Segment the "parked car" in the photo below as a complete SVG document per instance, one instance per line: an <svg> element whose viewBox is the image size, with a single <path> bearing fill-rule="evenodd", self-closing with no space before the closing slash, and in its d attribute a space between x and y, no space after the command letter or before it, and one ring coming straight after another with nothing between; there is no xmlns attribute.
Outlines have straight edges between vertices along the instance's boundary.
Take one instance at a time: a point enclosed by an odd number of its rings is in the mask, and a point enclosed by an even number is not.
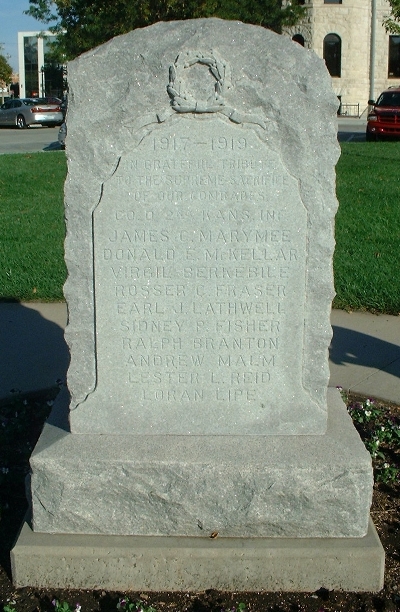
<svg viewBox="0 0 400 612"><path fill-rule="evenodd" d="M388 89L381 93L376 102L373 100L369 100L369 104L373 106L373 110L368 114L367 120L366 139L368 141L376 140L380 137L400 137L400 88L394 87Z"/></svg>
<svg viewBox="0 0 400 612"><path fill-rule="evenodd" d="M37 124L51 127L60 126L65 118L59 104L55 103L47 103L45 98L26 98L24 99L11 99L6 101L0 108L0 125L7 126L15 126L21 129Z"/></svg>
<svg viewBox="0 0 400 612"><path fill-rule="evenodd" d="M41 103L51 104L55 104L61 107L62 101L60 98L53 96L46 96L39 99L43 102Z"/></svg>

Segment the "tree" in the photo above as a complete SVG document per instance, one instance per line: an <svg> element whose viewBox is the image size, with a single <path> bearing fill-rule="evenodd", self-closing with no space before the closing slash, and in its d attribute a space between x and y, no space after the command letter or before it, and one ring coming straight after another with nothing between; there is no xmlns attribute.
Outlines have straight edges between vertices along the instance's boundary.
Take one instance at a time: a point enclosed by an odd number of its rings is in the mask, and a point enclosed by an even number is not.
<svg viewBox="0 0 400 612"><path fill-rule="evenodd" d="M391 8L391 14L383 19L383 24L387 32L390 32L394 34L400 34L400 0L388 0Z"/></svg>
<svg viewBox="0 0 400 612"><path fill-rule="evenodd" d="M4 86L11 81L12 72L12 68L5 57L1 54L0 55L0 83Z"/></svg>
<svg viewBox="0 0 400 612"><path fill-rule="evenodd" d="M148 26L155 22L204 17L217 17L261 25L280 33L283 27L294 25L304 13L304 8L299 4L299 0L288 2L282 7L282 0L112 0L39 0L29 0L30 6L26 13L47 24L56 22L55 26L50 28L57 36L56 47L59 61L72 59L81 53L101 44L117 35L126 33L135 28Z"/></svg>

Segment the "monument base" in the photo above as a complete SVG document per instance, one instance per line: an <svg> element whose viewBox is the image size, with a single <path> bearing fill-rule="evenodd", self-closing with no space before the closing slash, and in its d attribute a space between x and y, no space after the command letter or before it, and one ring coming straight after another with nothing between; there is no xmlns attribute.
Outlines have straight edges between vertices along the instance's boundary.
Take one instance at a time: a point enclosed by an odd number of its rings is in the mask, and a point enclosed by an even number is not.
<svg viewBox="0 0 400 612"><path fill-rule="evenodd" d="M174 536L206 538L213 532L218 532L220 538L286 537L290 538L329 537L362 537L367 533L373 483L371 459L355 428L337 389L328 389L328 426L326 435L278 436L178 436L174 435L130 436L72 434L47 423L31 458L32 525L35 532L54 533L151 536Z"/></svg>
<svg viewBox="0 0 400 612"><path fill-rule="evenodd" d="M383 588L384 574L384 551L371 520L367 535L362 538L293 539L289 538L220 538L117 536L41 534L32 532L26 522L11 555L13 582L16 587L95 589L118 591L202 591L209 589L224 591L271 591L313 592L322 587L327 589L357 592L376 592Z"/></svg>

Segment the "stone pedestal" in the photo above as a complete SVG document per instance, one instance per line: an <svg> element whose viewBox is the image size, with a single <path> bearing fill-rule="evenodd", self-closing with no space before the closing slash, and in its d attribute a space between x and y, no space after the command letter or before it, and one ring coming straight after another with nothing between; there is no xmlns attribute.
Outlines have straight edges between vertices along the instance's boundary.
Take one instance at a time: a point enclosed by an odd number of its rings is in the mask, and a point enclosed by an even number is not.
<svg viewBox="0 0 400 612"><path fill-rule="evenodd" d="M368 513L372 493L370 457L353 426L337 390L330 388L328 399L329 416L326 436L283 437L247 437L245 445L240 437L126 436L72 435L48 423L32 456L33 531L27 521L12 552L12 570L15 585L54 588L167 591L202 591L206 589L257 591L315 591L321 588L354 591L379 591L384 585L384 552Z"/></svg>
<svg viewBox="0 0 400 612"><path fill-rule="evenodd" d="M220 537L288 537L292 538L363 537L367 532L372 492L372 471L370 457L353 425L337 389L330 389L328 429L324 436L126 436L71 434L51 425L46 426L31 458L32 474L30 486L33 508L33 527L35 532L82 534L206 537L217 531Z"/></svg>
<svg viewBox="0 0 400 612"><path fill-rule="evenodd" d="M384 552L371 520L366 537L357 538L224 538L161 536L110 536L42 534L32 532L28 524L24 524L16 546L12 552L12 566L14 585L20 587L32 585L41 588L94 589L120 591L189 591L194 592L215 589L223 591L297 591L314 592L322 587L331 590L371 592L382 590L384 574Z"/></svg>

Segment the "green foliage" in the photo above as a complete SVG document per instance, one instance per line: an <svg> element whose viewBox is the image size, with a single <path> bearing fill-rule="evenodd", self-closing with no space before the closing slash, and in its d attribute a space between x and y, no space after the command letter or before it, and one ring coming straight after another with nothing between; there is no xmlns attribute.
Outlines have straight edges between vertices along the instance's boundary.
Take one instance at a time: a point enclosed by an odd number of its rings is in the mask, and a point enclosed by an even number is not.
<svg viewBox="0 0 400 612"><path fill-rule="evenodd" d="M334 258L334 271L336 296L333 307L349 310L368 310L372 312L384 312L395 315L400 314L400 277L398 273L400 246L400 209L398 202L400 179L398 170L400 159L400 142L357 143L342 143L342 155L337 166L337 192L339 207L336 219L336 248Z"/></svg>
<svg viewBox="0 0 400 612"><path fill-rule="evenodd" d="M79 603L76 604L75 608L71 608L68 602L64 601L60 602L56 599L55 598L52 602L53 606L54 606L55 612L79 612L81 611L81 607Z"/></svg>
<svg viewBox="0 0 400 612"><path fill-rule="evenodd" d="M398 460L396 462L396 453L400 443L400 424L398 419L390 414L390 410L386 407L376 404L375 400L367 399L360 401L353 402L344 394L343 398L347 405L348 411L364 443L372 458L375 478L376 482L382 482L386 484L395 483L400 475Z"/></svg>
<svg viewBox="0 0 400 612"><path fill-rule="evenodd" d="M144 602L140 601L135 602L130 600L127 596L119 599L117 606L117 610L121 612L157 612L153 606L147 606ZM244 612L246 609L246 605L243 603L239 603L238 605L232 608L226 609L222 609L221 612Z"/></svg>
<svg viewBox="0 0 400 612"><path fill-rule="evenodd" d="M278 32L282 32L282 27L294 25L304 13L304 8L295 1L283 7L281 0L115 0L52 0L29 0L30 6L26 13L45 23L56 22L56 26L51 29L58 34L57 43L60 57L72 59L81 53L101 44L117 35L123 34L139 27L145 27L156 22L205 17L218 17L230 20L238 20L263 26Z"/></svg>
<svg viewBox="0 0 400 612"><path fill-rule="evenodd" d="M388 0L391 8L391 12L390 15L384 17L383 24L387 32L395 34L400 34L400 0Z"/></svg>
<svg viewBox="0 0 400 612"><path fill-rule="evenodd" d="M351 407L351 415L354 422L361 424L365 423L369 423L383 416L383 412L380 408L375 406L371 400L367 399L364 403L355 405Z"/></svg>
<svg viewBox="0 0 400 612"><path fill-rule="evenodd" d="M124 612L156 612L155 608L151 606L146 606L142 601L132 602L128 597L124 597L119 599L117 606L117 610Z"/></svg>
<svg viewBox="0 0 400 612"><path fill-rule="evenodd" d="M63 300L62 288L66 275L66 270L63 255L63 244L65 231L63 215L63 184L66 172L66 161L64 152L6 155L0 155L0 299L56 301Z"/></svg>
<svg viewBox="0 0 400 612"><path fill-rule="evenodd" d="M5 57L1 54L0 55L0 83L8 84L11 80L12 72L12 68Z"/></svg>

